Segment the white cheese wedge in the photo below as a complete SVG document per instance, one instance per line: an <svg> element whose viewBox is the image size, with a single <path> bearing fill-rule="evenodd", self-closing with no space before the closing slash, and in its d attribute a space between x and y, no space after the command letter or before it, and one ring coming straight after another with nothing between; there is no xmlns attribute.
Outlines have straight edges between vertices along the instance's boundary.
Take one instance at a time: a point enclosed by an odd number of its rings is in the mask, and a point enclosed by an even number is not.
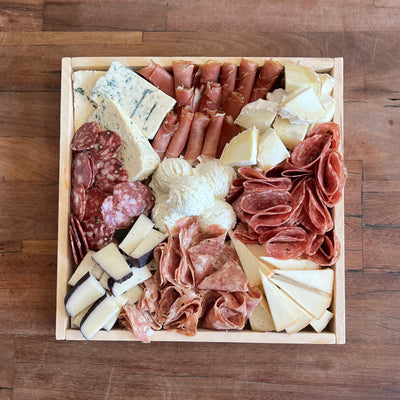
<svg viewBox="0 0 400 400"><path fill-rule="evenodd" d="M310 260L306 259L296 259L282 260L271 257L265 256L260 256L260 260L261 260L272 268L276 268L282 270L316 270L320 268L318 264Z"/></svg>
<svg viewBox="0 0 400 400"><path fill-rule="evenodd" d="M261 274L264 290L268 303L275 327L276 331L280 331L284 330L297 323L296 316L292 315L287 306L290 301L290 298L264 275L264 274L260 272Z"/></svg>
<svg viewBox="0 0 400 400"><path fill-rule="evenodd" d="M269 128L275 117L277 112L277 104L263 99L259 99L259 100L249 103L243 107L238 117L236 119L234 123L248 129L254 126L260 131L258 132L264 132L268 128Z"/></svg>
<svg viewBox="0 0 400 400"><path fill-rule="evenodd" d="M119 251L117 245L114 243L109 243L109 244L97 252L92 256L93 260L112 278L117 281L122 281L128 279L131 272L129 265Z"/></svg>
<svg viewBox="0 0 400 400"><path fill-rule="evenodd" d="M326 94L330 95L333 89L335 84L335 79L330 75L325 73L323 74L318 74L319 81L321 82L321 96L322 94Z"/></svg>
<svg viewBox="0 0 400 400"><path fill-rule="evenodd" d="M82 125L85 123L89 115L92 114L96 107L96 105L90 98L93 89L98 79L107 73L103 71L81 70L83 71L76 71L72 74L74 107L74 126L75 132Z"/></svg>
<svg viewBox="0 0 400 400"><path fill-rule="evenodd" d="M80 312L105 294L105 290L91 273L87 272L70 290L67 294L64 301L65 303L67 313L72 317L76 316Z"/></svg>
<svg viewBox="0 0 400 400"><path fill-rule="evenodd" d="M117 155L127 170L131 180L143 180L150 176L158 166L160 162L160 158L154 150L148 140L141 133L137 126L126 118L118 105L106 98L99 106L92 115L89 116L88 121L98 123L101 129L111 130L119 134L123 142L123 147Z"/></svg>
<svg viewBox="0 0 400 400"><path fill-rule="evenodd" d="M80 328L80 325L83 318L84 317L91 306L90 304L88 307L87 307L83 310L73 317L71 317L71 328Z"/></svg>
<svg viewBox="0 0 400 400"><path fill-rule="evenodd" d="M324 293L328 296L331 296L333 288L333 283L334 273L332 269L328 268L313 270L276 270L274 274L290 279L294 285L294 282L306 288L311 288Z"/></svg>
<svg viewBox="0 0 400 400"><path fill-rule="evenodd" d="M166 115L173 107L176 101L147 81L135 72L116 61L113 61L105 76L99 79L93 89L91 99L100 106L103 101L107 98L119 106L123 114L136 125L144 136L149 139L153 139Z"/></svg>
<svg viewBox="0 0 400 400"><path fill-rule="evenodd" d="M301 141L303 141L305 137L308 130L309 124L291 124L289 120L278 117L274 120L273 128L284 144L289 150L293 150Z"/></svg>
<svg viewBox="0 0 400 400"><path fill-rule="evenodd" d="M333 317L333 313L328 310L325 310L325 311L321 318L317 320L318 319L313 319L310 323L310 324L317 333L320 333L328 324L332 318Z"/></svg>
<svg viewBox="0 0 400 400"><path fill-rule="evenodd" d="M119 248L124 251L124 253L128 255L132 253L137 247L147 234L150 232L154 225L153 221L147 217L143 214L141 214L136 221L122 242L120 243Z"/></svg>
<svg viewBox="0 0 400 400"><path fill-rule="evenodd" d="M305 288L288 282L278 275L274 276L269 279L277 285L288 295L315 318L317 319L321 318L324 312L329 306L331 302L331 297L329 297L324 294L319 294L312 290L306 289Z"/></svg>
<svg viewBox="0 0 400 400"><path fill-rule="evenodd" d="M289 63L285 65L285 90L289 93L296 91L303 87L308 87L312 88L317 96L319 96L321 92L321 83L317 74L309 67L299 64Z"/></svg>
<svg viewBox="0 0 400 400"><path fill-rule="evenodd" d="M120 283L115 281L111 283L111 291L115 297L119 296L124 293L130 289L143 282L152 276L152 275L147 266L140 268L131 268L132 276L128 279Z"/></svg>
<svg viewBox="0 0 400 400"><path fill-rule="evenodd" d="M272 92L268 92L266 97L268 101L272 102L278 105L282 103L286 98L288 94L285 90L281 88L277 88Z"/></svg>
<svg viewBox="0 0 400 400"><path fill-rule="evenodd" d="M131 305L135 304L140 298L141 297L143 293L143 289L139 286L141 285L137 285L123 293L124 294L119 297L124 297L127 299L127 303L125 304Z"/></svg>
<svg viewBox="0 0 400 400"><path fill-rule="evenodd" d="M257 156L259 141L259 130L255 127L246 130L233 138L225 147L222 154L221 159L221 163L227 165L234 167L247 166L255 165L257 162Z"/></svg>
<svg viewBox="0 0 400 400"><path fill-rule="evenodd" d="M261 302L257 306L253 312L249 319L251 330L255 331L259 331L263 332L275 330L275 326L273 320L268 304L265 298L262 298Z"/></svg>
<svg viewBox="0 0 400 400"><path fill-rule="evenodd" d="M287 299L286 306L291 314L296 318L297 322L285 329L288 334L292 334L298 332L304 328L310 323L313 318L313 316L307 312L299 305L288 296L285 298Z"/></svg>
<svg viewBox="0 0 400 400"><path fill-rule="evenodd" d="M257 163L263 170L267 170L275 166L290 156L288 151L283 143L281 139L277 134L274 129L270 128L261 136L259 146L257 159Z"/></svg>
<svg viewBox="0 0 400 400"><path fill-rule="evenodd" d="M331 114L331 108L324 108L322 105L313 89L309 87L302 87L297 91L290 94L286 99L279 111L280 117L288 119L291 123L298 124L307 124L325 121Z"/></svg>
<svg viewBox="0 0 400 400"><path fill-rule="evenodd" d="M107 273L103 271L103 273L100 279L99 278L99 283L101 284L104 289L109 290L108 281L108 280L110 277Z"/></svg>
<svg viewBox="0 0 400 400"><path fill-rule="evenodd" d="M120 295L122 296L114 297L113 298L113 299L119 308L119 312L106 323L102 328L103 329L107 331L109 331L112 329L116 322L123 306L127 303L128 299L129 298L124 297L124 295Z"/></svg>
<svg viewBox="0 0 400 400"><path fill-rule="evenodd" d="M99 280L104 272L96 263L91 257L96 253L90 249L73 274L68 282L69 286L74 286L86 273L90 271L95 278Z"/></svg>
<svg viewBox="0 0 400 400"><path fill-rule="evenodd" d="M244 271L246 275L250 286L252 287L260 285L262 283L261 279L260 270L267 276L269 276L273 274L272 270L265 264L258 259L247 247L247 245L241 242L233 237L232 231L229 231L229 235L231 239L233 245L238 255L241 264Z"/></svg>
<svg viewBox="0 0 400 400"><path fill-rule="evenodd" d="M82 334L88 341L96 333L101 329L102 329L105 324L119 313L119 308L118 306L112 297L106 294L95 303L93 305L89 310L82 320L80 328Z"/></svg>
<svg viewBox="0 0 400 400"><path fill-rule="evenodd" d="M168 235L152 228L143 239L140 243L130 255L133 259L134 258L138 259L144 256L153 251L155 247L165 240Z"/></svg>

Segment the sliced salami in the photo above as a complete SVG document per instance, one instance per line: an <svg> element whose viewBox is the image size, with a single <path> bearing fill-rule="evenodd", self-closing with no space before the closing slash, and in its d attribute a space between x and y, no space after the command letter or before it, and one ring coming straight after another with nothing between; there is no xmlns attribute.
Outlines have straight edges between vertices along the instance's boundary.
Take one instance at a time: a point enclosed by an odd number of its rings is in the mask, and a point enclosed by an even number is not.
<svg viewBox="0 0 400 400"><path fill-rule="evenodd" d="M287 190L277 189L271 190L254 190L250 191L246 190L244 194L241 197L240 205L242 210L247 213L254 214L265 212L273 207L282 205L289 206L289 211L291 210L292 198L290 194Z"/></svg>
<svg viewBox="0 0 400 400"><path fill-rule="evenodd" d="M71 226L68 227L68 231L70 242L72 255L74 260L75 264L78 265L80 261L77 254L75 241Z"/></svg>
<svg viewBox="0 0 400 400"><path fill-rule="evenodd" d="M73 216L71 216L70 219L70 227L72 232L73 238L77 252L77 256L79 261L81 261L83 258L84 254L83 254L81 242L79 237L78 234L75 223L75 220Z"/></svg>
<svg viewBox="0 0 400 400"><path fill-rule="evenodd" d="M107 196L107 194L100 190L96 188L91 188L86 191L86 199L84 221L94 222L95 218L101 219L101 207L104 200Z"/></svg>
<svg viewBox="0 0 400 400"><path fill-rule="evenodd" d="M232 181L229 191L226 201L230 203L231 205L243 192L244 188L243 183L247 180L244 178L237 178Z"/></svg>
<svg viewBox="0 0 400 400"><path fill-rule="evenodd" d="M340 128L338 124L332 122L328 122L326 123L322 123L317 126L310 132L309 137L313 136L317 134L328 134L332 136L331 147L333 149L338 149L340 144Z"/></svg>
<svg viewBox="0 0 400 400"><path fill-rule="evenodd" d="M82 125L76 132L72 140L71 145L71 149L74 151L80 151L89 150L93 148L96 142L99 132L99 126L94 122L89 122Z"/></svg>
<svg viewBox="0 0 400 400"><path fill-rule="evenodd" d="M105 222L116 230L128 228L133 222L132 218L114 208L113 200L113 196L108 196L103 202L101 209L102 217Z"/></svg>
<svg viewBox="0 0 400 400"><path fill-rule="evenodd" d="M127 182L116 185L113 191L113 198L114 208L119 211L130 217L133 217L142 214L148 215L154 205L155 197L152 191L145 185L139 182Z"/></svg>
<svg viewBox="0 0 400 400"><path fill-rule="evenodd" d="M86 189L90 188L93 184L95 173L93 160L90 155L84 152L81 152L76 154L72 164L72 172L71 170L72 178L72 187L75 187L81 185Z"/></svg>
<svg viewBox="0 0 400 400"><path fill-rule="evenodd" d="M234 232L234 237L242 242L246 244L259 244L259 239L258 241L259 236L253 229L246 224L242 222L240 222L237 226Z"/></svg>
<svg viewBox="0 0 400 400"><path fill-rule="evenodd" d="M123 325L134 333L137 339L144 343L150 343L150 337L154 332L142 311L138 309L137 305L125 305L121 314L122 321Z"/></svg>
<svg viewBox="0 0 400 400"><path fill-rule="evenodd" d="M85 232L89 248L96 251L99 250L111 242L115 229L103 221L101 217L95 217L92 219L83 221L83 225Z"/></svg>
<svg viewBox="0 0 400 400"><path fill-rule="evenodd" d="M249 179L244 182L243 185L246 191L252 192L255 191L266 191L275 189L280 190L290 190L292 185L292 181L288 178L280 177L281 178L273 177L258 179Z"/></svg>
<svg viewBox="0 0 400 400"><path fill-rule="evenodd" d="M89 247L87 242L85 233L84 232L80 222L76 217L72 216L72 219L75 226L75 228L81 244L83 248L83 252L85 256L88 251L89 251Z"/></svg>
<svg viewBox="0 0 400 400"><path fill-rule="evenodd" d="M82 220L84 216L85 212L86 197L85 194L85 186L83 185L78 185L74 187L73 187L71 191L71 211L72 215L76 216L78 220Z"/></svg>
<svg viewBox="0 0 400 400"><path fill-rule="evenodd" d="M103 162L116 157L123 143L121 139L117 133L108 130L99 132L96 142L90 152L91 155L95 161L102 160Z"/></svg>
<svg viewBox="0 0 400 400"><path fill-rule="evenodd" d="M128 174L127 170L123 167L121 162L117 158L113 158L103 162L98 162L98 168L97 173L95 177L94 186L105 192L111 194L113 191L113 189L117 184L128 181Z"/></svg>
<svg viewBox="0 0 400 400"><path fill-rule="evenodd" d="M319 246L315 252L315 253L307 256L309 259L322 266L330 266L336 263L339 256L340 250L340 245L339 241L337 237L332 230L324 235L318 241Z"/></svg>

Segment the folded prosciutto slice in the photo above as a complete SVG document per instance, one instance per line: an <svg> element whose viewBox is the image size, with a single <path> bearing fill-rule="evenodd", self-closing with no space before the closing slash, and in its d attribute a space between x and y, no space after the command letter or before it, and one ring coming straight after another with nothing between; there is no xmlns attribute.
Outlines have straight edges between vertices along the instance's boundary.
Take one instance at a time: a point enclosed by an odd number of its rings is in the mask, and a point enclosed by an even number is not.
<svg viewBox="0 0 400 400"><path fill-rule="evenodd" d="M236 87L236 91L242 94L244 98L244 105L248 103L250 99L254 84L256 76L258 65L257 63L243 58L241 61L238 72L238 77Z"/></svg>
<svg viewBox="0 0 400 400"><path fill-rule="evenodd" d="M175 96L174 78L172 76L165 68L158 64L151 61L150 65L138 71L137 72L145 78L149 80L152 84L161 90L168 95L174 98Z"/></svg>
<svg viewBox="0 0 400 400"><path fill-rule="evenodd" d="M284 67L277 62L270 60L266 60L262 69L253 88L250 100L251 103L259 99L264 99L266 95L271 89L275 83Z"/></svg>
<svg viewBox="0 0 400 400"><path fill-rule="evenodd" d="M189 61L183 60L179 60L177 61L173 61L172 66L174 76L175 90L179 87L187 88L191 88L193 84L193 77L195 68L195 64Z"/></svg>

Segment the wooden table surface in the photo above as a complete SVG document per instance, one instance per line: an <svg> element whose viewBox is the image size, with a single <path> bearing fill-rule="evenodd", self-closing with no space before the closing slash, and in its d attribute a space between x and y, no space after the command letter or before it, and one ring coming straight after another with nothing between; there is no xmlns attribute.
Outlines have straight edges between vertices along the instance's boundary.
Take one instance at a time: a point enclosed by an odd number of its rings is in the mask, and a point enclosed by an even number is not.
<svg viewBox="0 0 400 400"><path fill-rule="evenodd" d="M104 1L76 0L0 0L0 236L0 399L234 399L298 399L325 398L400 399L400 312L399 280L400 234L400 74L400 4L398 0L284 1L146 0ZM55 342L55 304L60 86L60 59L65 56L131 56L135 55L180 55L344 57L345 72L344 109L345 131L345 156L349 173L345 194L347 343L343 345L286 345L158 343Z"/></svg>

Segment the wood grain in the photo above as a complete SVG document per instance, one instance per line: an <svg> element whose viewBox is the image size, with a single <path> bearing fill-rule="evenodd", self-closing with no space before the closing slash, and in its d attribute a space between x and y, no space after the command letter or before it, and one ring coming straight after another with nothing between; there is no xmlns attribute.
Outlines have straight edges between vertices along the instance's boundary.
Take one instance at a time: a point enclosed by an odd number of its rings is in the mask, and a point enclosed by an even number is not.
<svg viewBox="0 0 400 400"><path fill-rule="evenodd" d="M0 26L2 30L13 31L37 31L42 29L42 21L43 13L42 15L43 0L10 0L12 1L0 0Z"/></svg>

